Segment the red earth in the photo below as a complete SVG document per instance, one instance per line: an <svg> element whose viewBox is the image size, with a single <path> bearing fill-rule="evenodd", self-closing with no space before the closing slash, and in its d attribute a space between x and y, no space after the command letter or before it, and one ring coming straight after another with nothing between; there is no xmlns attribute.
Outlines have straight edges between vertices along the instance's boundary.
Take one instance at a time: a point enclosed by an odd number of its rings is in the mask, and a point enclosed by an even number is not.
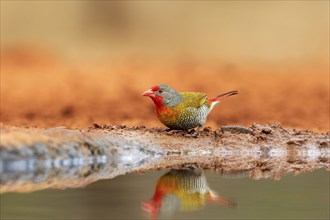
<svg viewBox="0 0 330 220"><path fill-rule="evenodd" d="M225 125L250 125L255 122L264 123L279 121L284 127L292 127L322 131L329 131L329 70L315 65L308 68L287 64L280 65L270 64L244 64L244 62L232 63L207 63L189 59L181 59L174 62L143 58L131 58L117 62L112 61L101 63L81 62L69 63L59 59L55 55L39 50L29 49L12 50L3 52L1 56L1 123L8 125L45 127L64 126L74 128L80 128L90 126L94 123L103 124L118 124L154 126L162 126L154 114L154 109L151 100L141 96L142 92L154 85L161 83L169 85L179 91L200 91L212 96L231 90L239 90L241 94L228 98L213 110L209 117L206 125L215 128Z"/></svg>

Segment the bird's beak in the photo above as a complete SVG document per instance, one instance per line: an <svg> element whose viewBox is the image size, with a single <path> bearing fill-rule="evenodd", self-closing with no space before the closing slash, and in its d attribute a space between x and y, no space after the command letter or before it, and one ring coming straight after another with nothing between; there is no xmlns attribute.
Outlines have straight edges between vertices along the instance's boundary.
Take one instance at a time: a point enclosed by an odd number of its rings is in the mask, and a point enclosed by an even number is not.
<svg viewBox="0 0 330 220"><path fill-rule="evenodd" d="M153 91L151 90L153 89L150 89L146 91L141 95L144 96L155 97L155 95Z"/></svg>

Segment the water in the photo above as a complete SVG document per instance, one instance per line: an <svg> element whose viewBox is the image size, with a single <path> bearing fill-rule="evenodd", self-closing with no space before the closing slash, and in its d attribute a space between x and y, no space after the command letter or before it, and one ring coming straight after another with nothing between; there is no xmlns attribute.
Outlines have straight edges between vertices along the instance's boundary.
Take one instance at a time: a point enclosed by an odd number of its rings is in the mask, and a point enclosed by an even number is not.
<svg viewBox="0 0 330 220"><path fill-rule="evenodd" d="M218 173L205 171L206 182L211 190L226 200L236 204L236 207L229 207L222 204L215 204L210 202L200 203L198 208L180 210L180 201L169 196L163 203L163 207L153 216L142 208L143 202L147 202L154 194L157 182L167 171L150 172L142 174L135 173L116 177L111 179L97 181L83 188L63 189L46 189L28 193L7 193L1 194L1 219L131 219L148 219L152 217L175 219L301 219L329 219L329 172L322 169L316 171L295 176L291 174L283 176L281 180L266 179L256 180L244 177L244 173L233 175L222 176ZM186 202L193 204L192 197L186 197ZM185 193L181 189L181 196Z"/></svg>

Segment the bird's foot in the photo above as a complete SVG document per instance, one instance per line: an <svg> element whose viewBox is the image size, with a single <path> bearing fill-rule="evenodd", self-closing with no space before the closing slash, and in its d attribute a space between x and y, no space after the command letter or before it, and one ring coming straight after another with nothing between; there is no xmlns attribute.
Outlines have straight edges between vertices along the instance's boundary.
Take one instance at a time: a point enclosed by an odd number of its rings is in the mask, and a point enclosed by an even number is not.
<svg viewBox="0 0 330 220"><path fill-rule="evenodd" d="M197 138L198 134L198 132L195 132L191 133L187 133L186 132L185 137L190 137Z"/></svg>
<svg viewBox="0 0 330 220"><path fill-rule="evenodd" d="M197 174L197 173L200 174L204 171L196 165L194 164L186 164L182 166L184 167L184 168L188 170L193 171Z"/></svg>
<svg viewBox="0 0 330 220"><path fill-rule="evenodd" d="M199 131L201 127L199 125L199 128L198 126L196 130L193 129L189 131L189 132L185 134L186 137L190 137L197 138L197 137L199 133Z"/></svg>
<svg viewBox="0 0 330 220"><path fill-rule="evenodd" d="M228 131L229 132L234 133L238 133L249 134L253 135L253 134L252 130L242 126L222 126L221 129L224 132Z"/></svg>

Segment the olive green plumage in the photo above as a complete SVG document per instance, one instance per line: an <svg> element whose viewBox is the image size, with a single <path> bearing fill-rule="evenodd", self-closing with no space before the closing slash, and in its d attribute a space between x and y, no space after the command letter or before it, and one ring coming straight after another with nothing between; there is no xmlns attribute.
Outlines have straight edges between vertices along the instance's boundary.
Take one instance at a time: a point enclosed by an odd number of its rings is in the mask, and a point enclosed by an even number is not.
<svg viewBox="0 0 330 220"><path fill-rule="evenodd" d="M208 100L207 95L203 93L195 92L182 92L177 94L181 95L182 101L176 105L172 107L156 108L157 115L160 121L166 126L172 129L186 130L194 128L198 126L203 126L207 118L207 114L209 113L211 104Z"/></svg>

